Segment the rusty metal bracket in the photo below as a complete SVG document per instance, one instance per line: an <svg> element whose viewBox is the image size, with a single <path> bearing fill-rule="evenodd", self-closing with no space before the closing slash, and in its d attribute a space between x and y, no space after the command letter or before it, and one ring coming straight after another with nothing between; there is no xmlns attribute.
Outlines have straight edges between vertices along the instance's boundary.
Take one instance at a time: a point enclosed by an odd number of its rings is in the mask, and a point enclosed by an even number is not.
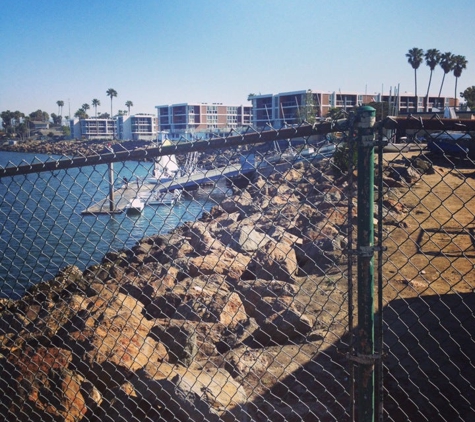
<svg viewBox="0 0 475 422"><path fill-rule="evenodd" d="M349 360L360 364L367 365L374 365L376 361L380 360L382 356L378 353L373 354L369 355L359 354L354 355L347 353L346 356Z"/></svg>

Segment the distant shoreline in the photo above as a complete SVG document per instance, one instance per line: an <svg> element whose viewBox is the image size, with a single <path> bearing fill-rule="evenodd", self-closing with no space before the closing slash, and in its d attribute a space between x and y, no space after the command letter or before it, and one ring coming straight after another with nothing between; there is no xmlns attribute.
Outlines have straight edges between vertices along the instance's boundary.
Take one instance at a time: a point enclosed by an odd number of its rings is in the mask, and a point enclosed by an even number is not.
<svg viewBox="0 0 475 422"><path fill-rule="evenodd" d="M110 145L120 145L120 150L133 150L137 148L143 148L149 146L151 142L139 141L123 141L125 142L106 140L96 141L86 140L71 140L67 141L31 141L21 142L11 145L4 144L0 146L0 151L16 152L23 153L34 153L50 155L83 156L104 152L104 149Z"/></svg>

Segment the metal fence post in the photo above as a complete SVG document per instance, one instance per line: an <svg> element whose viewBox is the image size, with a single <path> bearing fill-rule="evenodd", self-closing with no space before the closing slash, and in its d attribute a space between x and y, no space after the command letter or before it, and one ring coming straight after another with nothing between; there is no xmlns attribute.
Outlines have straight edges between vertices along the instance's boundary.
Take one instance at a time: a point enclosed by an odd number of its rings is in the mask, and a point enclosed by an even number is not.
<svg viewBox="0 0 475 422"><path fill-rule="evenodd" d="M358 129L357 143L358 147L357 174L358 186L357 225L357 239L358 263L357 267L358 291L357 299L358 313L358 327L356 335L356 359L358 364L357 377L357 409L358 421L373 422L375 414L374 367L374 271L373 263L374 245L374 224L373 220L374 198L374 140L375 108L364 106L357 109L356 121Z"/></svg>
<svg viewBox="0 0 475 422"><path fill-rule="evenodd" d="M111 212L115 211L115 207L114 188L114 174L113 163L109 163L108 165L109 181L109 209Z"/></svg>

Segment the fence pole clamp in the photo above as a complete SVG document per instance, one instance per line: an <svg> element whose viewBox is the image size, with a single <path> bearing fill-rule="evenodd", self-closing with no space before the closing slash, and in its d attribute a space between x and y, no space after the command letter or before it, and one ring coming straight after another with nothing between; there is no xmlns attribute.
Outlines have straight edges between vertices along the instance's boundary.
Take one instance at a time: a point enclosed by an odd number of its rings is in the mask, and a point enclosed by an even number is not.
<svg viewBox="0 0 475 422"><path fill-rule="evenodd" d="M353 361L360 364L369 365L374 365L376 361L380 360L382 356L378 353L367 355L363 354L359 354L353 355L348 353L346 356L351 361Z"/></svg>
<svg viewBox="0 0 475 422"><path fill-rule="evenodd" d="M351 249L346 252L350 255L355 255L363 257L373 257L375 250L380 249L373 246L361 246L357 249Z"/></svg>

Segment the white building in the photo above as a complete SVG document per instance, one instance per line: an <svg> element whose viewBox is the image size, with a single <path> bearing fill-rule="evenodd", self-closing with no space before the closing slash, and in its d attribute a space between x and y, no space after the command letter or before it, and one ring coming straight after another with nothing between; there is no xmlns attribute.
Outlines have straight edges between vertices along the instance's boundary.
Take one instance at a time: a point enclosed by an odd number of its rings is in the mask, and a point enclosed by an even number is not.
<svg viewBox="0 0 475 422"><path fill-rule="evenodd" d="M222 104L221 103L182 103L178 104L156 106L158 119L159 132L167 132L170 139L179 139L202 138L206 137L212 133L223 132L225 133L240 128L249 126L251 121L251 107L249 106Z"/></svg>
<svg viewBox="0 0 475 422"><path fill-rule="evenodd" d="M314 91L309 89L304 90L272 94L254 95L250 97L252 104L252 126L263 129L269 125L277 129L286 125L299 124L304 120L311 121L325 117L331 109L338 108L350 111L355 107L373 102L386 102L394 105L392 113L397 114L424 112L426 97L416 97L412 94L394 95L383 95L379 93L370 94L354 92L335 92ZM427 105L429 112L437 107L456 106L458 101L449 97L437 97L429 96Z"/></svg>
<svg viewBox="0 0 475 422"><path fill-rule="evenodd" d="M153 114L142 114L140 113L132 116L126 115L119 115L112 118L100 118L74 119L70 120L71 137L78 139L98 139L102 140L106 139L133 140L138 140L151 141L157 139L158 130L157 117Z"/></svg>

